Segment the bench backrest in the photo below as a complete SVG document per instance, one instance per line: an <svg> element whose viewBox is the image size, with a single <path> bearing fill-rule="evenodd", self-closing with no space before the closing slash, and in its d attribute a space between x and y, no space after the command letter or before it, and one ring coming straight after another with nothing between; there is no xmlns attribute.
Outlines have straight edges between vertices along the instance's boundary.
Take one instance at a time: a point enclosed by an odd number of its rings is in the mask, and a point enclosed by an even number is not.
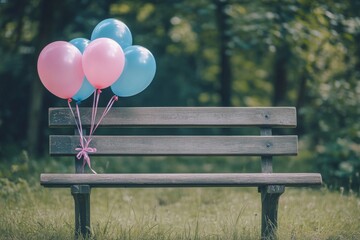
<svg viewBox="0 0 360 240"><path fill-rule="evenodd" d="M256 127L260 129L260 134L256 136L222 135L208 135L204 136L184 135L165 136L161 135L134 136L112 135L95 135L92 142L91 147L95 147L98 151L92 155L114 155L118 156L133 155L174 155L185 156L190 155L199 156L219 155L234 156L240 155L249 156L262 156L262 172L272 172L271 156L280 155L296 155L298 151L298 141L295 135L272 136L272 128L292 128L296 126L296 109L291 107L266 107L262 108L242 107L134 107L120 108L112 108L108 114L101 123L100 127L115 128L157 128L161 127L170 128L225 128ZM75 149L79 144L79 137L75 135L50 135L50 154L54 156L73 155L77 153ZM75 128L75 123L68 108L49 108L49 126L53 128ZM80 108L83 126L87 127L90 125L91 113L91 108ZM102 108L97 111L102 113Z"/></svg>

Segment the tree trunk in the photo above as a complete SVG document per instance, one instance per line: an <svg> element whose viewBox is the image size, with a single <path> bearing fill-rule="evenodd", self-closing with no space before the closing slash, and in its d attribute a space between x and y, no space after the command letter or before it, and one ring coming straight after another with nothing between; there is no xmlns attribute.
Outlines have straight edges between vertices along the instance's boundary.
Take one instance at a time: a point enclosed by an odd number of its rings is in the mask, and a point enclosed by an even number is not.
<svg viewBox="0 0 360 240"><path fill-rule="evenodd" d="M42 103L44 93L44 89L41 85L39 79L33 79L31 86L31 93L29 103L28 121L27 132L27 148L30 155L37 155L39 150L39 140L41 116ZM53 15L54 5L53 1L44 0L40 3L39 32L38 31L37 49L40 51L44 46L44 45L51 37L53 29L52 27L53 21ZM38 56L39 52L35 55Z"/></svg>
<svg viewBox="0 0 360 240"><path fill-rule="evenodd" d="M289 49L287 43L282 43L278 48L275 56L274 67L274 72L273 76L274 80L274 85L273 104L274 106L281 105L286 100L287 88L287 63L289 60L290 55L289 53Z"/></svg>
<svg viewBox="0 0 360 240"><path fill-rule="evenodd" d="M220 84L220 88L221 106L231 106L231 84L232 78L230 62L229 51L228 45L230 41L230 37L227 33L229 29L228 20L229 22L229 16L225 13L226 5L227 4L223 1L220 0L216 2L216 11L217 21L219 36L219 55L220 71L219 76Z"/></svg>

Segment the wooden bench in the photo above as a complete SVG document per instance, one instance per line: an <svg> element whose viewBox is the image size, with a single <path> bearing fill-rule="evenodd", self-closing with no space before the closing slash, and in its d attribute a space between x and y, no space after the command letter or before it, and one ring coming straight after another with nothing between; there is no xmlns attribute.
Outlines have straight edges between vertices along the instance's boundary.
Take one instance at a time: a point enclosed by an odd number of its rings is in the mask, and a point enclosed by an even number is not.
<svg viewBox="0 0 360 240"><path fill-rule="evenodd" d="M82 160L75 159L75 173L41 174L41 186L56 188L70 188L75 201L75 236L90 234L90 188L158 187L258 187L261 194L262 210L261 237L265 239L271 239L275 236L277 225L278 201L286 186L296 187L303 186L320 186L322 182L321 174L315 173L273 173L272 156L279 156L296 155L298 151L298 140L296 135L272 135L272 128L293 128L297 125L296 114L296 109L291 107L268 107L262 108L240 107L135 107L133 108L113 108L104 119L100 126L110 128L222 128L259 128L258 135L209 135L204 136L192 135L182 135L162 136L158 135L136 136L112 135L103 136L95 135L91 145L98 150L92 156L125 156L134 155L153 156L157 155L194 156L261 156L261 173L215 173L133 174L84 174L82 168ZM53 128L75 128L75 135L50 135L50 155L55 156L73 156L77 153L75 149L79 144L79 137L70 110L65 108L49 108L49 126ZM90 125L91 108L81 108L82 123L86 127Z"/></svg>

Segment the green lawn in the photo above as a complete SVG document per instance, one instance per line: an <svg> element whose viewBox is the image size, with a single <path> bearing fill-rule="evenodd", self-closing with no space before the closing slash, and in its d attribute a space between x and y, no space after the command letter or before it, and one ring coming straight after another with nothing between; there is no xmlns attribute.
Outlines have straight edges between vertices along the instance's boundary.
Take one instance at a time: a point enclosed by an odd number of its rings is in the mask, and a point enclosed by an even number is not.
<svg viewBox="0 0 360 240"><path fill-rule="evenodd" d="M92 228L94 239L258 239L260 232L260 220L261 212L259 195L255 189L235 188L195 188L191 189L93 189L91 198ZM69 189L45 189L38 186L31 186L25 181L21 181L16 184L2 180L0 207L0 239L72 239L74 223L73 208L73 201ZM293 189L287 189L285 193L280 199L279 214L279 239L360 239L360 199L350 195L346 196L325 190Z"/></svg>
<svg viewBox="0 0 360 240"><path fill-rule="evenodd" d="M261 218L260 195L255 188L165 188L161 189L93 189L91 197L91 226L94 239L245 239L259 239ZM0 239L73 239L74 225L74 213L73 200L69 189L47 189L39 186L39 173L44 172L72 172L72 160L68 161L53 159L30 161L25 158L0 164ZM360 198L354 193L343 194L339 191L329 191L324 187L320 189L288 188L280 198L278 239L360 239ZM202 164L191 159L185 160L157 158L146 160L135 158L126 158L120 161L104 161L102 165L94 161L94 168L99 172L167 172L171 170L175 172L207 172L216 171L220 172L241 170L254 171L253 166L258 166L253 159L240 165L238 159L227 159L224 165L224 159L199 160ZM290 161L286 161L292 170L296 165ZM296 166L299 171L310 170L303 164L301 170ZM284 172L290 169L279 169Z"/></svg>

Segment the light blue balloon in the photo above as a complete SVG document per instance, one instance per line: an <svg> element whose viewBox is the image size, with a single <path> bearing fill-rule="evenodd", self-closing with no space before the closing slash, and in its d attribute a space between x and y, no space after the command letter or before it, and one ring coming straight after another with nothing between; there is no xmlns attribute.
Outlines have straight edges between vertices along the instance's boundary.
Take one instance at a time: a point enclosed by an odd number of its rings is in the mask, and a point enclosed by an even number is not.
<svg viewBox="0 0 360 240"><path fill-rule="evenodd" d="M76 94L72 97L75 101L80 102L88 98L93 93L95 89L89 82L86 78L85 76L81 87ZM90 42L88 39L82 38L76 38L72 40L69 42L79 49L81 53L83 53L85 49Z"/></svg>
<svg viewBox="0 0 360 240"><path fill-rule="evenodd" d="M116 19L110 18L104 20L97 24L93 31L91 36L91 40L93 40L99 38L109 38L115 41L124 49L132 45L132 35L128 27L121 21Z"/></svg>
<svg viewBox="0 0 360 240"><path fill-rule="evenodd" d="M127 97L132 96L139 93L145 89L152 81L155 75L156 69L156 64L155 59L151 52L147 49L141 46L134 45L129 47L124 50L125 58L125 65L122 73L115 83L111 87L114 94L121 97Z"/></svg>
<svg viewBox="0 0 360 240"><path fill-rule="evenodd" d="M74 39L73 39L69 42L79 49L81 53L83 53L85 49L88 45L90 42L91 41L85 38L76 38Z"/></svg>
<svg viewBox="0 0 360 240"><path fill-rule="evenodd" d="M85 77L84 79L81 87L76 94L72 97L75 101L80 102L86 99L91 96L95 89L89 82Z"/></svg>

